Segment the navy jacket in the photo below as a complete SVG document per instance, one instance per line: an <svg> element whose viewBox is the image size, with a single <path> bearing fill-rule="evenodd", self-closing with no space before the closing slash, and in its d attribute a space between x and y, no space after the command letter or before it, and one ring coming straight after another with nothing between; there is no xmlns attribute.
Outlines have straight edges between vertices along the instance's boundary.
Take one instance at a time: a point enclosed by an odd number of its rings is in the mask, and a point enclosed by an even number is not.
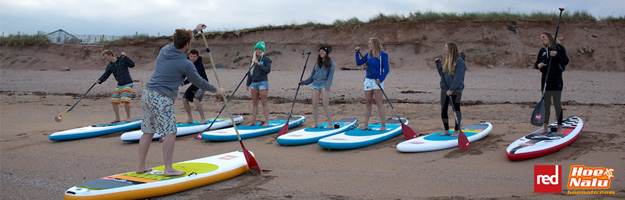
<svg viewBox="0 0 625 200"><path fill-rule="evenodd" d="M251 75L249 75L247 79L246 86L250 86L252 82L254 82L267 81L268 79L267 75L270 74L272 61L266 56L267 55L263 56L259 62L261 65L254 66L254 68L251 72L250 71Z"/></svg>
<svg viewBox="0 0 625 200"><path fill-rule="evenodd" d="M208 81L207 74L206 74L204 66L202 61L202 57L198 57L198 59L193 63L195 66L195 67L198 72L198 73L204 80ZM190 82L187 78L184 82L185 85L190 83Z"/></svg>
<svg viewBox="0 0 625 200"><path fill-rule="evenodd" d="M536 69L539 69L542 74L541 81L541 91L545 85L545 81L547 74L547 70L549 70L549 76L547 80L547 86L546 90L551 91L562 91L563 85L562 72L566 70L566 65L568 65L569 61L565 48L561 45L557 43L556 48L557 55L553 58L552 56L551 67L546 66L549 64L549 56L548 51L554 50L551 49L541 48L537 56L537 59L534 65ZM542 68L539 68L538 65L541 62L545 64Z"/></svg>
<svg viewBox="0 0 625 200"><path fill-rule="evenodd" d="M129 58L126 56L119 56L121 57L117 57L117 60L108 64L106 69L104 73L98 80L102 83L106 81L108 79L111 74L113 74L118 83L117 84L118 86L122 86L133 82L128 69L134 67L135 65L134 61Z"/></svg>

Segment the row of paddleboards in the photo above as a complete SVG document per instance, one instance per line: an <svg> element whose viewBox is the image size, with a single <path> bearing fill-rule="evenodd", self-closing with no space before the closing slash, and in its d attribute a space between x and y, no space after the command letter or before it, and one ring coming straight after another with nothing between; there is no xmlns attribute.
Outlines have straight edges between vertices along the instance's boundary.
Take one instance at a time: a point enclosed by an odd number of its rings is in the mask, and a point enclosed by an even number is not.
<svg viewBox="0 0 625 200"><path fill-rule="evenodd" d="M357 118L343 118L332 123L329 129L327 123L321 124L316 128L307 128L293 131L277 137L276 141L282 145L289 146L316 143L320 146L327 149L352 149L365 147L385 141L402 133L401 123L408 125L409 121L403 118L401 120L393 119L386 121L386 130L381 130L381 123L370 124L366 130L357 127ZM509 145L506 149L506 155L511 160L523 160L547 155L567 146L579 137L583 128L583 120L576 116L564 119L563 130L564 135L559 135L550 131L545 134L541 134L542 129L538 130L520 138ZM229 141L238 140L237 133L232 125L232 121L228 118L218 118L208 131L205 131L214 119L210 117L206 122L182 123L177 124L177 136L199 133L198 138L210 141ZM122 122L89 126L54 133L49 136L50 140L57 141L72 140L100 136L112 133L140 128L141 120L133 120L129 122ZM423 152L458 147L457 138L449 135L441 135L442 131L404 141L395 146L399 152ZM288 122L289 130L305 122L306 118L300 115L295 115L288 119L284 117L269 121L265 126L259 122L251 126L247 125L237 126L239 135L243 139L251 138L276 133ZM480 122L460 128L467 137L470 143L486 137L493 127L489 122ZM120 138L125 142L138 142L143 133L138 130L122 134ZM238 115L233 117L235 123L243 122L243 117ZM161 134L154 134L153 140L160 140ZM558 125L554 123L548 126L548 130Z"/></svg>
<svg viewBox="0 0 625 200"><path fill-rule="evenodd" d="M164 166L153 167L151 171L143 173L129 172L112 175L89 181L73 186L64 193L64 199L141 199L170 194L210 184L235 177L247 171L249 167L244 154L240 151L226 153L172 164L175 168L186 173L180 176L163 176ZM347 149L364 147L387 140L402 133L401 123L408 125L409 121L405 119L386 120L386 130L381 131L381 123L370 124L366 130L356 128L357 120L353 118L346 118L333 122L330 129L326 129L327 124L322 124L317 128L307 128L291 132L278 137L277 141L283 145L303 145L317 142L320 146L330 149ZM564 135L558 135L552 131L545 134L540 134L541 129L529 134L512 143L506 150L508 157L512 160L522 160L550 154L568 145L580 136L583 126L583 120L578 117L570 117L564 120L563 129ZM453 137L436 132L428 135L422 136L399 143L396 148L401 152L418 152L438 150L457 146L457 137ZM238 126L242 138L249 138L278 132L288 120L284 118L269 121L268 126L257 124L250 126ZM471 142L484 138L493 129L492 124L484 121L461 128ZM234 140L230 135L234 128L206 131L201 134L202 139L217 141ZM289 128L302 124L306 119L302 116L294 116L289 119ZM192 130L185 126L179 126L178 132L184 134L191 134ZM224 123L214 127L225 127L230 119L217 119ZM242 117L236 115L235 122L242 122ZM129 141L136 132L126 136ZM127 126L135 122L123 123ZM549 127L557 126L553 123Z"/></svg>

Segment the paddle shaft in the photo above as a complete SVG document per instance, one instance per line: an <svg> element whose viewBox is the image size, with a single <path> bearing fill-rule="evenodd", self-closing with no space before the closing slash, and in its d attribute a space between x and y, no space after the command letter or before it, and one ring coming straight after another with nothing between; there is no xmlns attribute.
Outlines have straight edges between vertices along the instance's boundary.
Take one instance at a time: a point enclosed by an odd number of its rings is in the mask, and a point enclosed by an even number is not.
<svg viewBox="0 0 625 200"><path fill-rule="evenodd" d="M73 106L66 111L64 112L66 113L70 112L84 97L95 85L97 83L93 83L91 87L77 100Z"/></svg>
<svg viewBox="0 0 625 200"><path fill-rule="evenodd" d="M292 110L293 112L294 105L296 101L296 98L298 94L301 84L298 83L298 84L292 105L290 110L289 115L287 119L287 125L292 115ZM301 82L303 78L307 64L308 59L309 61L309 57L311 53L312 52L308 52L307 59L306 59L304 67L299 80Z"/></svg>
<svg viewBox="0 0 625 200"><path fill-rule="evenodd" d="M235 89L228 98L226 102L227 103L231 100L236 92L239 88L242 83L249 74L251 69L251 65L250 67L245 75L241 80L240 82ZM202 132L206 131L210 130L210 129L222 112L226 106L226 104L224 104L220 110L217 115L212 121L208 128L207 128Z"/></svg>
<svg viewBox="0 0 625 200"><path fill-rule="evenodd" d="M394 112L399 121L399 122L403 124L400 117L392 104L390 100L386 94L384 90L381 86L381 85L376 83L380 89L390 106ZM376 79L374 74L367 66L367 71L373 76L376 81L378 81L377 77ZM359 50L358 53L362 59L363 57Z"/></svg>
<svg viewBox="0 0 625 200"><path fill-rule="evenodd" d="M221 88L220 81L218 77L216 69L210 50L209 50L207 41L203 33L202 32L202 37L206 46L208 55L209 56L209 60L211 64L213 71L214 72L218 87ZM238 140L241 141L242 141L236 124L233 118L232 117L232 113L229 107L228 106L228 101L225 96L226 95L222 95L224 102L225 102L224 107L226 107L227 111L228 111L229 117L231 121L237 135Z"/></svg>
<svg viewBox="0 0 625 200"><path fill-rule="evenodd" d="M550 56L550 54L547 50L547 56L549 57L548 61L548 65L547 72L545 78L545 82L543 88L541 99L541 101L544 101L545 92L546 92L547 81L549 76L552 60L552 56ZM553 46L554 50L557 50L557 46L556 48L557 42L557 38L559 30L559 26L560 24L562 12L564 11L564 8L559 8L560 10L558 21L556 28L556 32L555 33L552 48Z"/></svg>

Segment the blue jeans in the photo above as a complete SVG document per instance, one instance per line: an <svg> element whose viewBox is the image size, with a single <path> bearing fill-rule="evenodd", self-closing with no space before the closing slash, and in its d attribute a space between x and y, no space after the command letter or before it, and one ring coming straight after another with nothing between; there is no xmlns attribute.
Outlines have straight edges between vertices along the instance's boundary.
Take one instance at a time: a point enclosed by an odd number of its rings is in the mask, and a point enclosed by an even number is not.
<svg viewBox="0 0 625 200"><path fill-rule="evenodd" d="M258 82L252 82L250 86L251 89L268 90L269 89L269 85L268 81L262 81Z"/></svg>

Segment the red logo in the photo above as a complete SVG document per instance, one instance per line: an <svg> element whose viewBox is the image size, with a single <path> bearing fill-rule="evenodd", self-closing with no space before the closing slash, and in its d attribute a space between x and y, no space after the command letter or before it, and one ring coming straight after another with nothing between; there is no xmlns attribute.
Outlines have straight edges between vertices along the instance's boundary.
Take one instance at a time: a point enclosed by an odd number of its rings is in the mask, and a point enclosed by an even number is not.
<svg viewBox="0 0 625 200"><path fill-rule="evenodd" d="M219 158L217 159L227 160L231 160L237 158L238 158L238 156L232 155L223 155L225 156Z"/></svg>
<svg viewBox="0 0 625 200"><path fill-rule="evenodd" d="M536 114L535 116L535 120L541 120L542 116L541 114Z"/></svg>
<svg viewBox="0 0 625 200"><path fill-rule="evenodd" d="M561 175L562 169L560 165L534 165L534 193L562 193L562 186Z"/></svg>

